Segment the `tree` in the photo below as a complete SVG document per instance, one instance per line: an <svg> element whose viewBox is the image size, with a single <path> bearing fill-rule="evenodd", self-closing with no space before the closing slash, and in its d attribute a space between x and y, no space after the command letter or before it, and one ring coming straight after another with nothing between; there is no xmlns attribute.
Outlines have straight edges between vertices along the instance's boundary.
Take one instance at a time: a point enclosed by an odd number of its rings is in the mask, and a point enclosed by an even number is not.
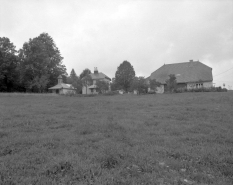
<svg viewBox="0 0 233 185"><path fill-rule="evenodd" d="M12 42L10 42L9 38L4 37L0 37L0 91L5 91L9 92L16 89L19 85L19 72L18 68L19 66L19 62L16 49Z"/></svg>
<svg viewBox="0 0 233 185"><path fill-rule="evenodd" d="M77 93L80 93L82 89L82 83L81 79L77 76L75 71L76 70L72 69L69 77L67 77L67 82L71 84L72 84L72 85L76 90Z"/></svg>
<svg viewBox="0 0 233 185"><path fill-rule="evenodd" d="M30 89L36 88L40 93L44 91L45 91L46 88L49 81L48 78L48 76L44 75L40 76L42 77L37 76L34 78L30 85Z"/></svg>
<svg viewBox="0 0 233 185"><path fill-rule="evenodd" d="M19 50L20 63L21 81L26 85L27 89L31 89L31 84L38 79L45 78L42 76L47 76L48 80L47 87L55 85L57 82L57 76L66 74L66 67L62 64L63 56L62 58L59 50L55 44L52 38L47 33L43 33L38 36L38 37L31 39L29 39L29 42L24 43L23 48Z"/></svg>
<svg viewBox="0 0 233 185"><path fill-rule="evenodd" d="M177 85L176 78L175 74L171 74L170 73L169 78L170 79L166 80L167 87L169 91L169 92L173 92L177 89Z"/></svg>
<svg viewBox="0 0 233 185"><path fill-rule="evenodd" d="M117 70L115 74L115 82L127 92L128 91L133 80L135 76L135 72L133 66L127 61L123 61L122 65L121 63Z"/></svg>
<svg viewBox="0 0 233 185"><path fill-rule="evenodd" d="M161 84L161 83L156 81L156 79L150 79L149 82L149 86L151 90L156 91L157 90L157 86L158 88Z"/></svg>
<svg viewBox="0 0 233 185"><path fill-rule="evenodd" d="M111 91L115 91L120 89L121 88L116 82L112 82L110 85L111 87Z"/></svg>
<svg viewBox="0 0 233 185"><path fill-rule="evenodd" d="M85 86L86 88L86 95L87 93L87 89L89 85L93 84L93 81L90 75L88 75L84 76L81 80L82 82L82 86Z"/></svg>
<svg viewBox="0 0 233 185"><path fill-rule="evenodd" d="M121 87L116 83L115 78L112 78L112 83L110 83L110 84L111 89L110 87L111 91L115 91L120 89Z"/></svg>
<svg viewBox="0 0 233 185"><path fill-rule="evenodd" d="M92 73L91 72L87 67L86 69L84 69L82 73L81 73L79 77L81 78L79 79L81 79L86 76Z"/></svg>
<svg viewBox="0 0 233 185"><path fill-rule="evenodd" d="M70 75L70 77L72 81L75 80L76 80L77 76L74 70L75 69L72 69Z"/></svg>
<svg viewBox="0 0 233 185"><path fill-rule="evenodd" d="M133 81L131 85L131 90L137 90L137 93L140 94L147 91L148 87L148 83L147 85L146 80L144 77L134 77Z"/></svg>
<svg viewBox="0 0 233 185"><path fill-rule="evenodd" d="M83 86L81 79L78 77L77 76L75 80L73 80L72 85L76 90L76 92L80 94L82 90L82 84Z"/></svg>
<svg viewBox="0 0 233 185"><path fill-rule="evenodd" d="M96 84L98 88L101 93L105 93L109 88L109 84L105 81L101 80L97 80L96 83Z"/></svg>

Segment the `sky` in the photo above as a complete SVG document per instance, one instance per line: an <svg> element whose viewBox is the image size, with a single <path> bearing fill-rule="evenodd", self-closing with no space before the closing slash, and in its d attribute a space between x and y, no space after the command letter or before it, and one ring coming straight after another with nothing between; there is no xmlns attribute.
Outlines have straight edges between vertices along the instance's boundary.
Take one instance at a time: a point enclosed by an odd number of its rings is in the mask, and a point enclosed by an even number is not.
<svg viewBox="0 0 233 185"><path fill-rule="evenodd" d="M113 79L118 66L125 60L129 61L134 68L137 76L142 76L147 77L164 64L187 62L190 60L198 60L212 68L213 76L213 81L216 86L222 86L225 82L225 87L233 89L233 0L66 0L0 0L0 37L8 37L18 49L22 48L23 44L31 38L35 38L44 32L48 33L53 39L60 51L63 58L63 63L67 68L68 75L73 68L78 75L87 67L93 72L95 66L101 72Z"/></svg>

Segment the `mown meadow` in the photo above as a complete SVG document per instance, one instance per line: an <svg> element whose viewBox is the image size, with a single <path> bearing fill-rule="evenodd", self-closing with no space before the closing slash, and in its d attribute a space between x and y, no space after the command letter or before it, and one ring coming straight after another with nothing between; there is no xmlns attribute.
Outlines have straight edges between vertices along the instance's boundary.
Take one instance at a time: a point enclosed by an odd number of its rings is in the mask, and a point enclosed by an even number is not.
<svg viewBox="0 0 233 185"><path fill-rule="evenodd" d="M190 184L211 184L222 185L233 184L233 92L201 92L198 93L160 94L152 95L125 95L82 97L73 97L48 94L44 95L22 94L0 94L0 184L6 185L23 184L94 184L98 185L159 184L171 184L175 185Z"/></svg>

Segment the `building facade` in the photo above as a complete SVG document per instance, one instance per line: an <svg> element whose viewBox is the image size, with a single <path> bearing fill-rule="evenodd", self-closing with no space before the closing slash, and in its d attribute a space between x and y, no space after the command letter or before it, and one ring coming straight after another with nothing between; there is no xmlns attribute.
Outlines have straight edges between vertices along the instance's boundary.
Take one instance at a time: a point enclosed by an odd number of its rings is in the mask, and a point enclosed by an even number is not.
<svg viewBox="0 0 233 185"><path fill-rule="evenodd" d="M108 91L110 91L110 83L111 79L106 75L103 73L98 71L97 67L94 68L94 73L89 74L90 79L91 77L91 83L90 81L88 85L83 85L82 90L82 94L98 94L99 92L98 86L96 85L98 80L104 81L108 84L109 88L108 86Z"/></svg>
<svg viewBox="0 0 233 185"><path fill-rule="evenodd" d="M70 84L67 84L63 83L62 78L62 77L60 74L58 77L58 84L50 88L49 89L50 92L57 94L75 94L76 92L75 88Z"/></svg>
<svg viewBox="0 0 233 185"><path fill-rule="evenodd" d="M174 74L176 77L177 84L177 88L185 88L189 89L198 88L208 88L212 87L213 83L212 68L198 61L189 60L191 61L183 63L165 64L158 69L152 73L148 79L156 79L156 81L160 82L161 86L157 88L157 93L163 93L167 91L167 87L166 80L168 80L170 74Z"/></svg>

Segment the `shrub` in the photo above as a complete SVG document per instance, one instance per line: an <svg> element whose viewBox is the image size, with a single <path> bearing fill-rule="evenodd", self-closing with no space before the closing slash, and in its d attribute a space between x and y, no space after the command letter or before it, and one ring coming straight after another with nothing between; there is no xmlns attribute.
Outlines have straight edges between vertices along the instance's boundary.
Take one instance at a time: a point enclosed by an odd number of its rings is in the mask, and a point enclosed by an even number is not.
<svg viewBox="0 0 233 185"><path fill-rule="evenodd" d="M174 92L177 90L177 82L175 74L171 74L170 73L169 78L170 79L166 80L167 87L169 91L169 92L173 93Z"/></svg>
<svg viewBox="0 0 233 185"><path fill-rule="evenodd" d="M207 88L205 87L201 87L203 88L199 88L187 89L186 92L227 92L227 89L225 88L222 89L221 87L211 87ZM177 88L177 91L175 92L180 92Z"/></svg>
<svg viewBox="0 0 233 185"><path fill-rule="evenodd" d="M106 96L118 95L120 93L117 91L109 91L109 92L102 94Z"/></svg>
<svg viewBox="0 0 233 185"><path fill-rule="evenodd" d="M96 94L71 94L67 93L69 94L61 94L64 96L79 97L94 97L98 95Z"/></svg>
<svg viewBox="0 0 233 185"><path fill-rule="evenodd" d="M93 97L97 96L97 94L82 94L81 97Z"/></svg>
<svg viewBox="0 0 233 185"><path fill-rule="evenodd" d="M147 95L148 94L156 94L156 92L154 91L148 91Z"/></svg>
<svg viewBox="0 0 233 185"><path fill-rule="evenodd" d="M225 87L224 89L223 87L222 92L227 92L228 91Z"/></svg>
<svg viewBox="0 0 233 185"><path fill-rule="evenodd" d="M184 89L182 88L178 88L173 91L176 93L183 93L184 91Z"/></svg>

